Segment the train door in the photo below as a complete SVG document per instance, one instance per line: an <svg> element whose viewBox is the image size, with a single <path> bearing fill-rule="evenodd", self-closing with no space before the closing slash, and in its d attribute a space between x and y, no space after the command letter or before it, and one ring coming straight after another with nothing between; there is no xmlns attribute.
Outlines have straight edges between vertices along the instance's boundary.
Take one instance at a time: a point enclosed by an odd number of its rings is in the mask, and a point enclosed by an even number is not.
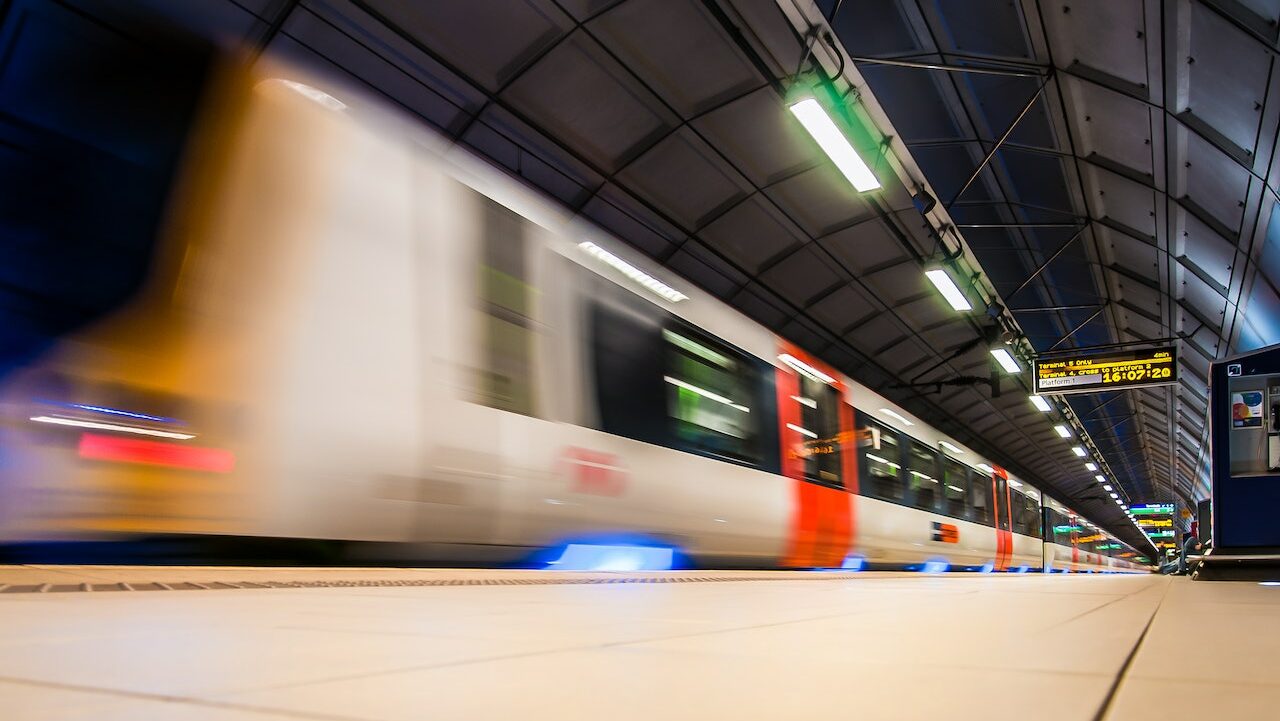
<svg viewBox="0 0 1280 721"><path fill-rule="evenodd" d="M789 533L789 543L784 565L795 567L839 567L852 546L855 515L854 496L858 489L853 407L845 401L845 385L836 379L834 372L798 349L784 343L776 378L779 434L781 445L783 475L792 480L795 502Z"/></svg>
<svg viewBox="0 0 1280 721"><path fill-rule="evenodd" d="M1010 565L1013 546L1011 500L1007 472L999 466L994 466L992 476L993 507L995 511L996 546L997 550L994 566L994 570L1001 571L1007 571Z"/></svg>

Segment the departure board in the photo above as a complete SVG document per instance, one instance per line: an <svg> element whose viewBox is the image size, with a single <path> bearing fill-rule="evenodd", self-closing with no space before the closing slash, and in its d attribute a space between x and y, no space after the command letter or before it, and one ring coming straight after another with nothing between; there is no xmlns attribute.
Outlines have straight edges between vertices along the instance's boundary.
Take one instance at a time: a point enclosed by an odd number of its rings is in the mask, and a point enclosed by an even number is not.
<svg viewBox="0 0 1280 721"><path fill-rule="evenodd" d="M1080 393L1176 383L1178 377L1175 347L1164 347L1152 349L1101 355L1059 356L1049 359L1037 359L1034 364L1034 385L1036 393Z"/></svg>

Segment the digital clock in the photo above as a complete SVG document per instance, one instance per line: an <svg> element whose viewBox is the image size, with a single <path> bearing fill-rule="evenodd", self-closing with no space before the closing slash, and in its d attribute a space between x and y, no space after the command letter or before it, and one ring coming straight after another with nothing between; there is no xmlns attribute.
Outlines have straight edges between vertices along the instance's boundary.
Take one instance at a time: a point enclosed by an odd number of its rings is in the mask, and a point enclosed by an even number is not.
<svg viewBox="0 0 1280 721"><path fill-rule="evenodd" d="M1034 386L1036 394L1094 392L1116 389L1176 383L1178 379L1176 352L1174 346L1109 354L1062 356L1035 359L1034 367Z"/></svg>

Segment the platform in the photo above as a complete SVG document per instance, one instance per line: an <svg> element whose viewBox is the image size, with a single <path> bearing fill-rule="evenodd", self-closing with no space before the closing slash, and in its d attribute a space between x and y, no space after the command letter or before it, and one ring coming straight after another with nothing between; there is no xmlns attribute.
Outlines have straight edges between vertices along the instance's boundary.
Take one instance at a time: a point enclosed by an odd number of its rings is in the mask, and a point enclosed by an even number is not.
<svg viewBox="0 0 1280 721"><path fill-rule="evenodd" d="M0 691L5 719L193 719L223 721L286 719L780 719L1121 719L1171 716L1251 719L1272 717L1280 698L1280 589L1251 583L1211 584L1158 576L935 575L702 571L614 574L376 569L9 567L0 572Z"/></svg>

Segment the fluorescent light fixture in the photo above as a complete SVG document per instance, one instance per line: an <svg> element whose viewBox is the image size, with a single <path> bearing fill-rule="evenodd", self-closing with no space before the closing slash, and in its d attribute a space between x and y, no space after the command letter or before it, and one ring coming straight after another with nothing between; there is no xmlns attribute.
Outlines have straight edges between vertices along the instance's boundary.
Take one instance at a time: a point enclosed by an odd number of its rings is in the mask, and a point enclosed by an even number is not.
<svg viewBox="0 0 1280 721"><path fill-rule="evenodd" d="M1109 495L1114 499L1118 499L1118 494L1114 492L1111 492Z"/></svg>
<svg viewBox="0 0 1280 721"><path fill-rule="evenodd" d="M1095 479L1100 483L1106 483L1106 478L1102 475L1100 474L1095 476Z"/></svg>
<svg viewBox="0 0 1280 721"><path fill-rule="evenodd" d="M49 416L32 416L29 420L35 422L67 426L99 430L112 431L182 440L187 440L195 437L195 434L173 432L119 424L107 423Z"/></svg>
<svg viewBox="0 0 1280 721"><path fill-rule="evenodd" d="M945 440L938 442L941 446L954 453L961 454L965 452L964 450L953 444Z"/></svg>
<svg viewBox="0 0 1280 721"><path fill-rule="evenodd" d="M914 425L914 423L900 414L888 408L882 408L878 411L895 419L908 426Z"/></svg>
<svg viewBox="0 0 1280 721"><path fill-rule="evenodd" d="M1097 471L1098 467L1095 463L1091 462L1087 462L1085 465L1086 469L1090 471Z"/></svg>
<svg viewBox="0 0 1280 721"><path fill-rule="evenodd" d="M959 493L964 493L965 489L947 483L947 488L955 491Z"/></svg>
<svg viewBox="0 0 1280 721"><path fill-rule="evenodd" d="M782 354L778 356L779 360L791 367L800 373L815 380L832 385L836 380L829 375L800 360L789 354Z"/></svg>
<svg viewBox="0 0 1280 721"><path fill-rule="evenodd" d="M994 469L989 465L980 463L975 466L979 469L984 471L988 473L994 473Z"/></svg>
<svg viewBox="0 0 1280 721"><path fill-rule="evenodd" d="M1070 438L1072 434L1070 430L1066 425L1062 424L1058 424L1054 426L1054 430L1057 432L1060 437L1065 438Z"/></svg>
<svg viewBox="0 0 1280 721"><path fill-rule="evenodd" d="M946 270L942 268L934 268L925 271L925 274L941 294L956 311L972 311L972 306Z"/></svg>
<svg viewBox="0 0 1280 721"><path fill-rule="evenodd" d="M1001 347L991 349L990 353L1007 373L1017 373L1022 370L1012 354L1008 349Z"/></svg>
<svg viewBox="0 0 1280 721"><path fill-rule="evenodd" d="M817 434L813 431L791 423L787 423L786 426L790 429L800 433L811 438L818 438Z"/></svg>
<svg viewBox="0 0 1280 721"><path fill-rule="evenodd" d="M873 173L816 99L809 97L790 105L789 109L842 173L859 192L865 192L882 187Z"/></svg>
<svg viewBox="0 0 1280 721"><path fill-rule="evenodd" d="M1053 408L1050 404L1043 396L1037 395L1029 395L1028 397L1032 404L1041 412L1048 412Z"/></svg>
<svg viewBox="0 0 1280 721"><path fill-rule="evenodd" d="M1080 446L1073 446L1072 449L1073 453L1080 457L1085 457L1087 454L1086 450Z"/></svg>
<svg viewBox="0 0 1280 721"><path fill-rule="evenodd" d="M812 409L817 409L817 404L816 400L810 398L792 395L791 398L801 404Z"/></svg>
<svg viewBox="0 0 1280 721"><path fill-rule="evenodd" d="M583 241L577 246L582 250L617 270L630 279L666 300L673 303L685 300L689 297L662 282L594 243L589 241Z"/></svg>
<svg viewBox="0 0 1280 721"><path fill-rule="evenodd" d="M1118 506L1119 505L1123 506L1123 502L1117 497L1115 500Z"/></svg>
<svg viewBox="0 0 1280 721"><path fill-rule="evenodd" d="M1107 484L1103 486L1103 487L1105 491L1112 491L1113 489L1111 485Z"/></svg>
<svg viewBox="0 0 1280 721"><path fill-rule="evenodd" d="M734 408L748 414L750 409L727 398L713 392L669 376L664 376L664 380L669 383L683 389L688 390L698 395Z"/></svg>

